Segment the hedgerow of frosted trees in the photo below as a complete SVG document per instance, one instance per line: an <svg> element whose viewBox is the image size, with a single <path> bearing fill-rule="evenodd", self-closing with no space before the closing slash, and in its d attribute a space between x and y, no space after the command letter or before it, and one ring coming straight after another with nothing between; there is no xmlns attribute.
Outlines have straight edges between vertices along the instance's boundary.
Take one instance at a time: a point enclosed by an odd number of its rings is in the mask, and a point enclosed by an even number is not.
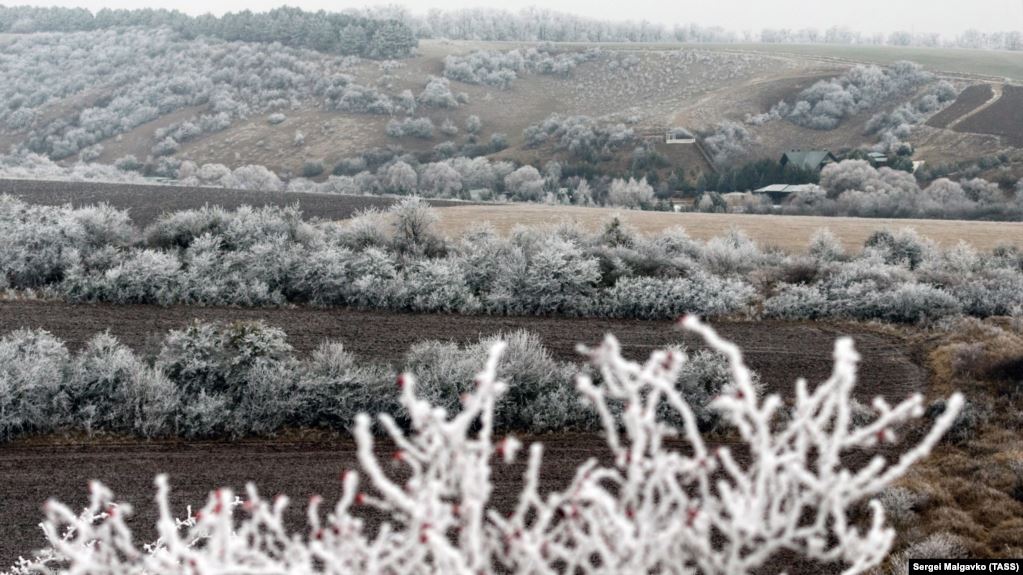
<svg viewBox="0 0 1023 575"><path fill-rule="evenodd" d="M464 56L452 54L444 58L444 74L447 78L471 84L484 84L508 89L519 75L526 72L554 75L569 75L578 64L595 59L602 52L597 48L581 51L556 52L550 45L541 45L541 47L511 50L506 52L478 50Z"/></svg>
<svg viewBox="0 0 1023 575"><path fill-rule="evenodd" d="M78 352L69 352L65 344L43 330L16 330L0 339L0 442L28 434L74 431L144 436L217 437L272 434L286 427L319 428L342 431L352 429L357 413L389 413L405 424L407 416L399 403L395 365L359 361L340 342L324 341L307 357L297 357L282 331L259 322L197 323L167 333L153 359L136 353L108 333L95 334ZM416 342L396 364L397 368L418 373L420 397L454 412L492 345L501 339L508 346L497 371L509 385L509 391L496 407L495 424L502 430L536 432L596 429L598 416L575 399L571 383L578 364L554 359L535 334L520 331L488 337L462 347L449 342L427 341ZM711 431L721 423L708 405L730 380L724 357L702 349L691 353L675 384L689 403L702 430Z"/></svg>
<svg viewBox="0 0 1023 575"><path fill-rule="evenodd" d="M219 17L208 14L192 17L176 10L154 9L101 9L94 14L85 9L49 8L21 6L9 7L0 6L0 31L16 33L45 32L79 32L137 27L154 27L171 29L188 38L207 37L233 41L272 43L345 55L387 59L409 56L418 44L415 35L406 23L386 18L370 18L334 12L309 12L290 7L282 7L265 12L229 12Z"/></svg>
<svg viewBox="0 0 1023 575"><path fill-rule="evenodd" d="M952 38L928 32L895 31L889 34L867 34L841 26L833 26L825 30L806 28L796 30L766 28L756 33L741 33L718 26L679 23L670 28L651 22L609 21L533 7L515 12L491 8L432 10L422 18L399 6L387 5L335 13L305 12L295 8L282 7L265 13L242 12L226 14L220 18L207 15L192 17L175 10L157 9L102 9L95 13L79 8L15 6L0 8L0 31L14 33L83 31L130 26L170 27L192 35L207 35L247 41L275 41L285 44L292 42L309 48L378 57L396 57L415 46L414 37L453 39L542 42L648 42L719 43L740 42L881 45L1016 50L1023 50L1023 35L1019 31L987 32L971 29Z"/></svg>
<svg viewBox="0 0 1023 575"><path fill-rule="evenodd" d="M119 303L277 305L289 302L393 310L505 314L548 314L665 319L688 313L806 318L829 317L924 322L959 314L980 316L1018 314L1023 308L1023 256L1017 248L1002 247L984 255L967 246L942 249L908 231L876 233L858 255L846 255L833 239L819 238L807 255L765 251L738 231L699 243L677 228L647 237L611 222L609 232L591 233L569 225L550 228L517 228L506 238L483 226L449 242L433 232L431 212L421 200L411 197L385 213L369 211L345 223L303 221L296 208L243 208L233 212L212 208L169 213L142 231L135 228L125 213L105 206L82 208L33 206L5 196L0 204L0 231L7 240L0 254L1 286L13 290L32 290L75 301L103 301Z"/></svg>

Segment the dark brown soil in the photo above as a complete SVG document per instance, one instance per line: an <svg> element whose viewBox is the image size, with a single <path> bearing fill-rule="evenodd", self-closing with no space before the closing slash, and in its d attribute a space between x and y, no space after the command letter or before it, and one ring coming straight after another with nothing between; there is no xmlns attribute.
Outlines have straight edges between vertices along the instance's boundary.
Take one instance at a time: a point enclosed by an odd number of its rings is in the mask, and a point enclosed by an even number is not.
<svg viewBox="0 0 1023 575"><path fill-rule="evenodd" d="M292 501L287 518L295 530L305 525L304 509L310 496L318 493L324 497L324 509L332 508L340 494L339 474L345 469L358 467L354 443L342 440L328 444L272 443L129 443L113 446L26 446L12 445L0 446L0 473L5 487L0 499L0 525L4 525L0 545L0 570L46 542L37 524L43 519L42 503L53 497L77 509L87 504L89 480L98 479L113 490L119 501L131 503L137 512L130 524L140 541L152 541L155 516L153 477L160 473L169 473L174 514L184 516L188 505L196 509L204 504L211 489L226 486L243 495L246 483L255 482L264 498L286 493ZM544 485L553 488L568 485L577 466L593 456L606 457L605 443L599 436L563 434L542 438L545 448ZM520 489L524 464L508 466L494 463L495 506L508 512L514 507L514 496ZM394 447L383 442L378 452L382 459L389 460Z"/></svg>
<svg viewBox="0 0 1023 575"><path fill-rule="evenodd" d="M66 438L28 438L0 446L0 475L4 488L0 498L0 565L6 565L44 543L37 523L42 519L41 504L51 496L79 508L86 503L88 480L98 478L137 509L132 524L141 539L150 539L155 516L152 479L158 473L170 473L175 514L184 514L186 505L200 506L211 489L226 485L240 491L248 481L257 483L264 497L286 492L293 502L288 520L297 529L302 525L307 496L321 493L330 505L338 495L340 470L355 466L354 446L349 439L322 439L315 442L285 439L226 442L132 441L105 439L78 441ZM617 334L627 355L639 359L655 348L678 342L697 343L674 329L670 322L563 318L423 315L328 309L259 309L84 305L27 301L0 303L0 334L22 327L43 327L76 348L96 332L106 329L139 351L155 351L163 334L196 318L223 321L260 318L287 331L297 352L305 354L325 338L337 339L366 360L392 361L400 357L411 344L422 339L445 339L466 342L491 333L525 328L539 334L553 354L562 359L576 359L575 342L596 343L609 331ZM747 359L772 390L790 392L796 376L820 381L830 373L833 341L838 335L853 335L864 358L858 395L865 399L879 393L896 400L924 387L924 372L912 359L905 340L861 324L770 322L715 322L718 331L745 348ZM544 487L561 488L569 481L576 467L590 457L606 457L605 442L596 435L563 433L541 437L545 445ZM522 466L495 468L496 506L509 509L521 483ZM821 572L814 567L785 566L800 572ZM384 443L379 451L387 455L393 449Z"/></svg>
<svg viewBox="0 0 1023 575"><path fill-rule="evenodd" d="M927 125L937 128L946 128L958 119L982 105L992 98L993 90L990 84L985 83L969 86L960 93L956 101L929 119Z"/></svg>
<svg viewBox="0 0 1023 575"><path fill-rule="evenodd" d="M357 211L373 207L385 209L395 202L396 198L390 197L305 193L276 193L214 188L149 185L0 179L0 195L5 194L20 198L28 202L43 205L62 205L70 203L76 207L104 203L120 209L127 209L136 225L144 226L152 222L165 212L199 208L205 205L216 205L233 210L243 205L259 207L268 205L283 206L298 205L306 218L337 219L348 218ZM465 202L438 200L430 200L430 205L441 206L464 205Z"/></svg>
<svg viewBox="0 0 1023 575"><path fill-rule="evenodd" d="M19 328L43 328L76 349L98 332L107 330L128 345L143 353L155 353L168 329L179 329L196 319L212 321L263 320L284 330L298 353L308 353L326 339L341 341L349 350L365 360L397 363L413 343L426 339L474 342L482 336L523 329L537 333L556 358L577 361L576 343L597 344L608 332L618 336L625 354L634 359L644 359L651 351L675 343L699 344L696 339L675 329L672 322L558 317L519 317L413 314L300 307L281 309L171 307L97 304L78 305L38 301L4 301L0 303L0 334ZM853 335L863 358L859 393L867 398L879 394L898 400L922 387L923 371L910 360L903 341L862 324L768 321L764 322L714 322L721 333L741 346L751 367L758 372L771 390L790 391L796 377L806 377L810 382L824 380L831 372L834 339L841 335Z"/></svg>
<svg viewBox="0 0 1023 575"><path fill-rule="evenodd" d="M1002 137L1004 143L1017 147L1023 147L1023 86L1007 85L1003 86L1003 93L1001 98L991 106L968 118L956 126L956 131L995 135Z"/></svg>

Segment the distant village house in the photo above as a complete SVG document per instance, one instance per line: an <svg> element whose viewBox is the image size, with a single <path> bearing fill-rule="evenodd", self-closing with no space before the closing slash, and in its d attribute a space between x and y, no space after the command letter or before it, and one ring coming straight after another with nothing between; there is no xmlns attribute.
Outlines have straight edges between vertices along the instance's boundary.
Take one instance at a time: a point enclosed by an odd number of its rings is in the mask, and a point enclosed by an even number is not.
<svg viewBox="0 0 1023 575"><path fill-rule="evenodd" d="M787 166L791 165L798 168L806 170L819 171L826 165L833 163L837 163L838 159L829 150L802 150L796 149L784 153L780 160L781 166Z"/></svg>
<svg viewBox="0 0 1023 575"><path fill-rule="evenodd" d="M799 192L810 192L819 187L814 184L774 184L753 191L754 194L764 195L770 198L771 202L776 205L782 204L793 194Z"/></svg>
<svg viewBox="0 0 1023 575"><path fill-rule="evenodd" d="M687 130L683 128L673 128L666 131L665 136L665 143L670 144L694 144L696 141L695 136Z"/></svg>

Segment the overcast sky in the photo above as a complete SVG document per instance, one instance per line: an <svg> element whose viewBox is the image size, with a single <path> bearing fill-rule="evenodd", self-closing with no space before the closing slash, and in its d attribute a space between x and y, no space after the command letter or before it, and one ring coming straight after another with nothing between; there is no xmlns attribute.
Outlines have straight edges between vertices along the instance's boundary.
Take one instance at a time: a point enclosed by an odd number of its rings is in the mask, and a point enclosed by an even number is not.
<svg viewBox="0 0 1023 575"><path fill-rule="evenodd" d="M218 13L247 9L264 10L285 4L310 9L340 10L374 5L403 4L417 14L433 7L444 9L483 6L498 6L512 10L535 5L597 18L620 20L647 20L664 24L693 22L708 25L719 25L736 30L754 30L784 27L793 28L812 27L822 29L835 25L844 25L862 32L886 32L904 30L954 35L968 28L990 31L1023 30L1023 0L842 0L836 1L804 0L603 0L595 2L591 0L498 0L490 2L475 0L421 0L413 2L395 2L391 0L148 0L16 0L8 4L81 6L95 10L104 7L118 8L153 7L173 8L192 14L209 12Z"/></svg>

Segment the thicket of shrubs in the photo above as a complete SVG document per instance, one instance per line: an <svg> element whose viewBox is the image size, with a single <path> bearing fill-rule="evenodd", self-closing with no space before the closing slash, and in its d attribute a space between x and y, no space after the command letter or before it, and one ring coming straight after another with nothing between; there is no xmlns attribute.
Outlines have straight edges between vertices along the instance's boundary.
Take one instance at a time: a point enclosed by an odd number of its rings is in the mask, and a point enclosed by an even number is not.
<svg viewBox="0 0 1023 575"><path fill-rule="evenodd" d="M490 345L498 338L508 343L498 373L511 387L497 404L495 424L500 429L538 433L599 427L598 416L578 399L573 380L578 364L554 360L535 334L521 331L484 338L464 347L440 341L419 341L394 365L359 362L340 342L325 341L308 357L296 357L282 330L257 322L215 324L198 322L168 333L155 357L141 356L107 333L96 334L76 354L44 330L17 330L0 337L0 442L25 434L72 431L197 438L272 434L284 428L351 429L357 413L389 413L404 425L408 418L399 402L400 389L395 383L400 370L416 374L419 395L454 412L486 359ZM724 357L709 351L696 351L683 368L677 383L705 431L719 425L717 414L706 406L731 381Z"/></svg>
<svg viewBox="0 0 1023 575"><path fill-rule="evenodd" d="M209 133L227 128L234 120L268 112L272 123L283 121L283 112L303 102L321 103L329 109L357 113L386 114L414 114L416 102L412 94L390 94L379 88L359 84L347 73L354 59L329 57L314 51L268 44L190 37L168 29L150 30L131 28L49 35L26 35L9 42L0 56L4 82L0 86L0 128L19 133L24 149L60 160L79 154L84 161L94 160L102 150L98 143L129 131L142 124L183 108L196 108L196 114L160 128L154 135L152 155L157 158L175 153L179 145ZM96 89L104 96L84 99L59 116L44 113L53 101L83 94Z"/></svg>
<svg viewBox="0 0 1023 575"><path fill-rule="evenodd" d="M905 95L925 84L933 82L933 75L914 62L900 61L889 67L882 68L874 65L857 65L839 77L819 81L799 93L792 104L782 100L767 113L749 118L750 123L759 124L774 118L783 118L801 126L818 130L830 130L835 128L846 118L882 105L894 98Z"/></svg>
<svg viewBox="0 0 1023 575"><path fill-rule="evenodd" d="M81 208L32 206L5 196L0 202L0 232L6 241L0 253L0 288L37 291L70 300L121 303L267 305L293 303L424 312L563 315L670 319L686 313L722 316L874 319L897 322L922 322L962 314L985 316L1023 313L1023 255L1018 248L1002 247L983 255L965 245L943 250L909 231L875 233L861 253L848 257L834 238L824 234L814 239L806 255L763 250L739 231L699 243L678 229L642 237L613 219L601 233L590 233L568 224L549 228L518 228L505 238L483 225L455 241L446 241L433 232L434 213L416 197L395 205L389 213L367 212L346 223L303 221L295 208L244 208L231 212L214 207L168 214L144 230L134 228L126 213L104 206Z"/></svg>
<svg viewBox="0 0 1023 575"><path fill-rule="evenodd" d="M477 50L467 55L447 55L444 60L444 76L450 79L472 84L483 84L497 86L507 90L519 75L526 72L554 75L569 75L579 64L597 58L601 53L600 48L593 48L583 51L557 51L550 45L542 45L535 48L509 50L505 52L482 50Z"/></svg>
<svg viewBox="0 0 1023 575"><path fill-rule="evenodd" d="M636 143L637 139L633 130L623 122L615 122L604 119L580 115L574 116L563 116L559 114L553 114L540 123L528 126L522 133L527 147L536 147L551 142L557 150L567 150L577 159L593 162L599 159L610 157L615 151Z"/></svg>

